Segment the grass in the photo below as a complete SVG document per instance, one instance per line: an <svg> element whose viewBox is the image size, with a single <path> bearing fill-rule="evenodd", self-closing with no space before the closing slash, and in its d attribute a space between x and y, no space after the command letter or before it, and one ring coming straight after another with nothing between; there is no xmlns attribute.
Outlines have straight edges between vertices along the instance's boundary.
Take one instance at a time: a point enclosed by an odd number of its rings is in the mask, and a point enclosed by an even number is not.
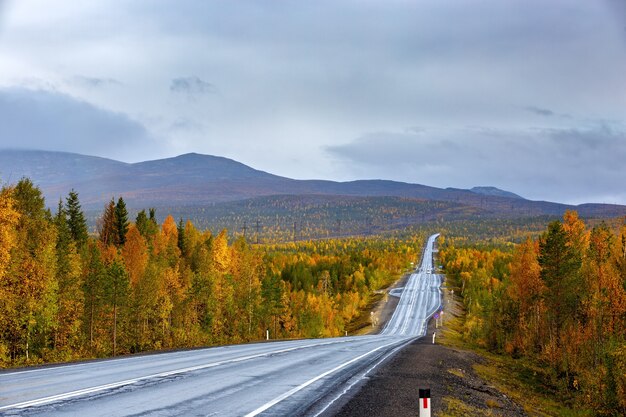
<svg viewBox="0 0 626 417"><path fill-rule="evenodd" d="M530 416L547 417L585 417L594 415L591 410L576 410L569 407L564 399L558 397L545 383L545 371L537 366L522 360L516 360L503 356L490 354L485 352L477 352L487 360L482 364L475 364L474 369L477 375L521 405Z"/></svg>
<svg viewBox="0 0 626 417"><path fill-rule="evenodd" d="M455 368L451 368L447 370L450 373L456 376L461 378L465 378L465 374L463 370L461 369Z"/></svg>
<svg viewBox="0 0 626 417"><path fill-rule="evenodd" d="M443 397L444 410L436 413L436 417L453 417L486 416L492 416L493 412L489 409L483 409L472 406L454 397Z"/></svg>
<svg viewBox="0 0 626 417"><path fill-rule="evenodd" d="M461 305L455 298L449 305L447 301L450 297L447 291L444 295L444 303L453 314L448 314L438 341L443 345L457 349L470 350L479 355L484 359L483 363L474 364L473 368L478 376L504 394L523 407L528 416L549 417L588 417L594 415L592 410L575 410L568 406L566 399L560 398L554 389L546 381L550 380L546 370L538 365L522 359L514 359L507 356L490 353L471 344L464 340L463 336L464 316ZM472 411L472 407L457 399L451 399L445 403L448 409L437 415L441 417L463 415L490 415L479 409ZM491 409L501 408L496 401L489 405L489 399L487 405Z"/></svg>
<svg viewBox="0 0 626 417"><path fill-rule="evenodd" d="M492 408L502 408L502 406L498 401L491 399L487 399L486 402L487 407Z"/></svg>
<svg viewBox="0 0 626 417"><path fill-rule="evenodd" d="M360 312L358 316L354 318L351 322L346 325L345 329L349 335L361 335L370 334L374 329L371 318L370 312L376 310L379 305L382 304L385 298L387 291L393 287L395 283L404 278L411 271L406 271L392 278L388 285L375 292L371 293L367 304Z"/></svg>
<svg viewBox="0 0 626 417"><path fill-rule="evenodd" d="M372 325L371 320L370 313L378 304L383 298L384 293L373 293L370 297L367 305L366 306L355 319L354 319L345 327L349 335L357 335L368 334L372 329Z"/></svg>

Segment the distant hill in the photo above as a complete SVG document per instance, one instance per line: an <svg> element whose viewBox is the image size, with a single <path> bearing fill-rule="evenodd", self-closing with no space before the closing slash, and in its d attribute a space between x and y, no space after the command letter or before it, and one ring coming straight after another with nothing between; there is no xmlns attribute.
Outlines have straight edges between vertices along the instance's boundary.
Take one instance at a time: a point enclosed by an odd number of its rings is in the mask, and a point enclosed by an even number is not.
<svg viewBox="0 0 626 417"><path fill-rule="evenodd" d="M506 197L511 198L518 199L522 199L524 198L514 193L490 186L477 186L479 187L474 187L469 190L478 194L490 196Z"/></svg>
<svg viewBox="0 0 626 417"><path fill-rule="evenodd" d="M267 238L270 232L285 240L291 240L294 235L300 238L316 238L330 236L362 234L373 234L378 232L405 228L411 225L452 220L465 220L490 217L490 214L478 208L451 202L412 199L399 197L370 197L319 195L279 195L281 196L258 197L250 199L195 207L167 207L157 212L157 217L166 213L171 214L176 218L190 219L199 229L209 229L216 231L225 228L236 233L243 233L243 227L247 228L248 236L255 236L257 224L261 235Z"/></svg>
<svg viewBox="0 0 626 417"><path fill-rule="evenodd" d="M275 175L255 169L228 158L192 153L166 159L130 164L103 158L59 152L11 150L1 150L0 155L0 179L5 182L14 182L25 176L31 178L44 192L48 205L52 206L72 188L78 191L84 209L100 210L111 197L123 196L130 208L198 207L270 196L337 196L366 197L395 197L417 200L440 201L452 203L457 207L464 206L477 209L485 216L513 217L518 216L560 215L567 209L577 209L582 216L591 217L597 216L610 217L626 215L626 206L599 204L588 204L573 206L549 202L527 200L515 194L492 187L476 187L471 190L449 188L443 189L424 185L382 180L363 180L347 182L340 182L317 180L296 180Z"/></svg>

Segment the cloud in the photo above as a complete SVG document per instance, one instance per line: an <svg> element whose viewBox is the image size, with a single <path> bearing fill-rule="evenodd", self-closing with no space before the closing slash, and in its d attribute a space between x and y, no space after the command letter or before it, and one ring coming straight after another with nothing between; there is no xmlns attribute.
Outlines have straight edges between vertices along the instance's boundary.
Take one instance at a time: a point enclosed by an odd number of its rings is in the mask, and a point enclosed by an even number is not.
<svg viewBox="0 0 626 417"><path fill-rule="evenodd" d="M563 145L584 142L584 136L603 135L596 120L626 121L626 87L623 74L626 63L624 1L546 0L424 1L334 1L304 2L124 0L113 2L81 2L58 0L51 9L44 0L12 1L2 19L2 59L0 84L16 85L18 78L38 78L50 83L29 88L68 91L102 108L128 115L159 135L150 147L166 155L168 151L222 154L281 175L302 178L346 179L379 176L446 186L493 184L539 198L576 199L586 189L594 200L594 187L577 188L555 182L575 159L581 170L604 170L605 160L590 161L585 152L595 154L596 150ZM341 153L344 141L357 137L364 149L354 146ZM139 147L132 160L146 160L145 147ZM107 83L103 74L124 82L123 88ZM538 185L532 194L523 192L527 186L521 181ZM404 131L405 126L420 126L424 132ZM465 156L475 165L467 164L453 153ZM512 160L519 153L527 165ZM85 79L68 83L77 73ZM552 161L541 155L550 149ZM494 170L499 163L504 168L501 174ZM463 126L491 127L470 129Z"/></svg>
<svg viewBox="0 0 626 417"><path fill-rule="evenodd" d="M208 94L216 94L217 91L214 85L203 80L196 76L191 76L189 77L173 78L170 85L170 91L173 93L186 95L189 98L194 98Z"/></svg>
<svg viewBox="0 0 626 417"><path fill-rule="evenodd" d="M546 118L550 118L567 119L573 120L574 118L572 115L563 113L558 113L546 108L535 106L527 106L523 108L526 112Z"/></svg>
<svg viewBox="0 0 626 417"><path fill-rule="evenodd" d="M143 151L151 154L153 139L144 127L124 114L103 109L60 92L19 88L1 88L0 95L0 148L39 149L75 152L114 158L127 159L129 155Z"/></svg>
<svg viewBox="0 0 626 417"><path fill-rule="evenodd" d="M469 128L438 128L412 132L381 132L366 134L347 144L326 147L327 152L352 169L355 175L403 180L443 187L451 186L467 188L477 185L491 185L510 190L533 199L553 200L572 203L593 202L626 202L626 192L623 181L626 176L626 130L620 125L600 124L583 128L492 129L479 127Z"/></svg>
<svg viewBox="0 0 626 417"><path fill-rule="evenodd" d="M184 118L179 118L172 123L169 127L169 131L173 132L186 131L204 132L205 128L203 124Z"/></svg>
<svg viewBox="0 0 626 417"><path fill-rule="evenodd" d="M556 114L554 112L548 109L532 106L528 106L524 108L524 109L529 112L537 115L549 117L553 116Z"/></svg>
<svg viewBox="0 0 626 417"><path fill-rule="evenodd" d="M113 78L107 78L91 77L76 75L70 79L70 82L76 84L87 87L92 88L100 88L110 86L121 86L122 84L121 82Z"/></svg>

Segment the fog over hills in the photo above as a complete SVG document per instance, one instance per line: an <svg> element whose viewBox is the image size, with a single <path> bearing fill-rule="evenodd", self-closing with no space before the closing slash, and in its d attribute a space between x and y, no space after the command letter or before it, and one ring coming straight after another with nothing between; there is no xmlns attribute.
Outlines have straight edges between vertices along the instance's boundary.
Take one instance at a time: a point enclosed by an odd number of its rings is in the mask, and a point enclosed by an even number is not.
<svg viewBox="0 0 626 417"><path fill-rule="evenodd" d="M507 216L561 215L566 209L576 208L584 216L615 216L626 215L626 206L599 204L592 203L576 206L548 202L527 200L513 193L488 186L476 187L470 190L449 188L443 189L424 185L382 180L363 180L344 182L313 180L296 180L257 170L236 161L222 157L192 153L165 159L129 164L109 159L70 153L41 151L1 150L0 155L0 179L4 183L13 183L23 177L29 177L42 189L48 205L52 207L73 188L78 191L84 209L99 210L113 197L123 196L130 208L161 207L195 207L262 197L282 195L295 196L316 195L366 197L399 197L418 200L443 201L479 209L484 215Z"/></svg>

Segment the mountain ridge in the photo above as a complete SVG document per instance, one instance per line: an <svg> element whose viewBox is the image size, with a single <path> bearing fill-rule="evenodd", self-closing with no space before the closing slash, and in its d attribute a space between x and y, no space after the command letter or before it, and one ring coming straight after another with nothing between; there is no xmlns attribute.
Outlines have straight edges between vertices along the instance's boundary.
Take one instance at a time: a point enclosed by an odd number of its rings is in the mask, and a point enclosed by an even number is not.
<svg viewBox="0 0 626 417"><path fill-rule="evenodd" d="M0 150L0 179L14 182L25 176L31 178L42 190L48 204L52 206L70 190L75 189L79 193L84 209L101 209L112 197L123 196L130 207L154 207L195 206L279 195L319 195L377 197L385 196L451 202L476 208L496 216L561 215L565 210L580 208L582 216L613 216L626 215L626 206L588 203L578 206L549 202L528 200L508 191L486 186L476 187L472 190L452 188L443 189L426 185L380 179L339 182L327 180L298 180L280 176L256 169L234 160L218 156L189 153L169 158L132 163L127 163L104 158L65 152L12 150Z"/></svg>
<svg viewBox="0 0 626 417"><path fill-rule="evenodd" d="M524 199L524 198L512 192L500 189L496 187L490 186L475 186L469 190L478 194L486 195L491 196L497 196L514 198L519 199Z"/></svg>

